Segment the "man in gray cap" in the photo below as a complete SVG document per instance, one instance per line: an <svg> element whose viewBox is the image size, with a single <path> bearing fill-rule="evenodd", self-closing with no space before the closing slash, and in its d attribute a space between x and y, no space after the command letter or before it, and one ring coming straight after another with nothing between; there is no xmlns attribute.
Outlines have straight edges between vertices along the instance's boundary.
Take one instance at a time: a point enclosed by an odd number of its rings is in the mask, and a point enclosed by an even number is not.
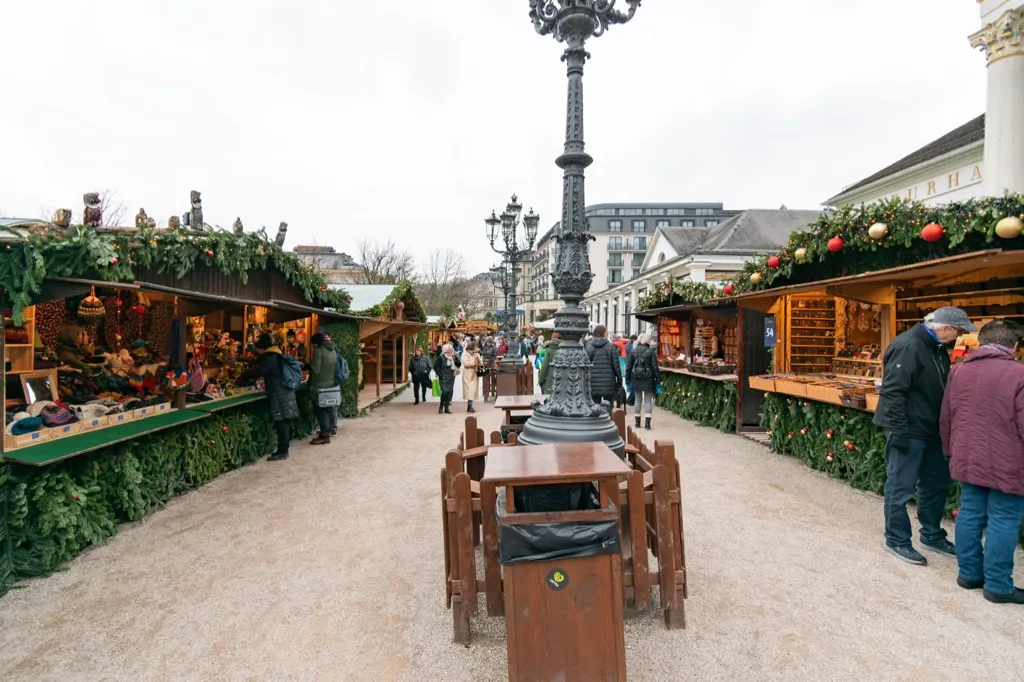
<svg viewBox="0 0 1024 682"><path fill-rule="evenodd" d="M906 507L916 488L921 547L955 557L955 549L940 524L944 510L949 480L949 469L940 438L939 419L950 363L947 345L964 333L978 330L963 310L955 307L943 307L927 315L923 322L898 335L886 349L883 362L883 380L874 422L886 431L886 481L884 491L884 508L886 549L909 564L924 565L928 562L912 545L912 526Z"/></svg>

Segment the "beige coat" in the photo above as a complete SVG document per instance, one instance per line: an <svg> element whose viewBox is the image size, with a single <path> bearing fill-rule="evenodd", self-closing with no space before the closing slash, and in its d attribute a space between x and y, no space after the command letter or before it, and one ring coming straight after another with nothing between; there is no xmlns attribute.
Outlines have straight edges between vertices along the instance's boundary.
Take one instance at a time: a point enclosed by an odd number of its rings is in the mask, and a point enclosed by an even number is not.
<svg viewBox="0 0 1024 682"><path fill-rule="evenodd" d="M463 353L461 357L462 367L462 377L463 399L468 400L479 400L478 389L479 383L477 373L477 368L481 363L480 355L476 352L467 352Z"/></svg>

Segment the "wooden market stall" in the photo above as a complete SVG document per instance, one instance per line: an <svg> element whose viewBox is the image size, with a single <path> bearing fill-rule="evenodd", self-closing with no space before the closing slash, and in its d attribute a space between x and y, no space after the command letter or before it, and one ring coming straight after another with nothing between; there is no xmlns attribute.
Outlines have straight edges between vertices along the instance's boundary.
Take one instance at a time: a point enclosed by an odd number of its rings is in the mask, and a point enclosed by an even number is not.
<svg viewBox="0 0 1024 682"><path fill-rule="evenodd" d="M388 399L408 384L408 366L415 347L426 345L425 331L429 328L421 305L410 284L406 282L398 285L346 285L345 289L353 296L353 307L361 318L359 322L359 409L365 409Z"/></svg>
<svg viewBox="0 0 1024 682"><path fill-rule="evenodd" d="M774 392L874 411L877 400L876 386L882 378L882 358L886 348L895 336L923 319L926 314L944 306L962 307L978 327L990 320L1009 318L1024 321L1024 252L988 249L877 271L736 295L739 307L774 315L777 332L777 343L772 374L749 377L750 390ZM954 360L976 342L976 334L960 338L952 355Z"/></svg>

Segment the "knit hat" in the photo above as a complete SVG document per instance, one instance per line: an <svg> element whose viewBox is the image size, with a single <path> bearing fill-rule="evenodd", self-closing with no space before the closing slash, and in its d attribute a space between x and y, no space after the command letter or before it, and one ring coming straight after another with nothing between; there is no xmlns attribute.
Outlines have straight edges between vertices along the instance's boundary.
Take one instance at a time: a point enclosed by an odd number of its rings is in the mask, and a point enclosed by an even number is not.
<svg viewBox="0 0 1024 682"><path fill-rule="evenodd" d="M42 421L38 418L28 417L19 420L10 425L11 435L15 436L38 431L42 426Z"/></svg>
<svg viewBox="0 0 1024 682"><path fill-rule="evenodd" d="M8 435L13 435L13 427L19 422L26 419L33 419L27 412L22 411L14 414L8 419L8 423L5 430Z"/></svg>
<svg viewBox="0 0 1024 682"><path fill-rule="evenodd" d="M41 415L42 422L45 426L52 427L62 425L73 422L77 419L66 407L56 405L52 405L44 408Z"/></svg>
<svg viewBox="0 0 1024 682"><path fill-rule="evenodd" d="M53 401L42 400L33 403L28 406L27 409L29 416L34 417L40 417L45 408L53 406L54 407L57 405Z"/></svg>

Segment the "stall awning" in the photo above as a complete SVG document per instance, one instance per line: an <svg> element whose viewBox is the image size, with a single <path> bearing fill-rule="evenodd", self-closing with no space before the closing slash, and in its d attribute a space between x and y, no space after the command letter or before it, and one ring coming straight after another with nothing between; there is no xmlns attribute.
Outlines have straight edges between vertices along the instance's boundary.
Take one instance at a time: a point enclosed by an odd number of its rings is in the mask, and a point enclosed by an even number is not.
<svg viewBox="0 0 1024 682"><path fill-rule="evenodd" d="M707 303L703 304L693 303L677 305L632 312L628 314L644 321L653 321L660 317L671 317L675 314L690 312L699 309L705 309L713 313L716 309L725 311L724 310L735 306L735 301L731 298L727 299L715 299L717 303Z"/></svg>
<svg viewBox="0 0 1024 682"><path fill-rule="evenodd" d="M998 248L947 257L881 270L733 295L730 299L712 299L716 301L736 300L740 307L760 310L766 312L783 296L814 292L819 292L869 303L890 303L892 288L911 282L924 286L983 268L997 267L1024 263L1024 251L1004 251Z"/></svg>

